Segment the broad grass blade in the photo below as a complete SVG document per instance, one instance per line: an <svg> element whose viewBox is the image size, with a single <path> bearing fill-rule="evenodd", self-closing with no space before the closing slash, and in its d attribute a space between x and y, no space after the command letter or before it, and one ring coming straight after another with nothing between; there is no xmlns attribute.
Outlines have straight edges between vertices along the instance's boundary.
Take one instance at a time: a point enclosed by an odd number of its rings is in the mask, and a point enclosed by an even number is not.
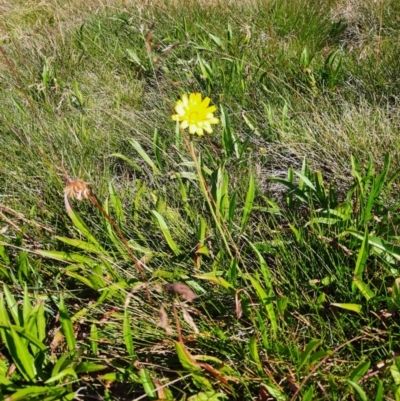
<svg viewBox="0 0 400 401"><path fill-rule="evenodd" d="M67 344L69 351L74 351L76 346L76 342L74 332L73 325L64 302L62 295L60 295L59 309L60 315L60 321L62 330L67 342Z"/></svg>
<svg viewBox="0 0 400 401"><path fill-rule="evenodd" d="M129 313L127 308L126 307L124 312L123 327L123 337L126 348L128 353L131 357L135 357L133 342L132 333L130 322L130 320Z"/></svg>
<svg viewBox="0 0 400 401"><path fill-rule="evenodd" d="M152 169L154 174L159 174L159 170L155 164L147 154L144 150L140 144L140 143L133 139L129 141L129 142L133 148L137 151L142 158Z"/></svg>
<svg viewBox="0 0 400 401"><path fill-rule="evenodd" d="M125 217L122 203L112 184L110 182L109 186L110 200L110 204L115 212L117 221L120 227L122 227L125 222Z"/></svg>
<svg viewBox="0 0 400 401"><path fill-rule="evenodd" d="M249 184L244 207L241 223L241 232L243 232L245 227L247 223L253 207L253 205L255 194L255 182L253 174L250 174L249 180Z"/></svg>
<svg viewBox="0 0 400 401"><path fill-rule="evenodd" d="M358 395L362 401L368 401L368 398L365 392L361 387L361 386L354 382L350 380L347 380L348 384L353 388Z"/></svg>
<svg viewBox="0 0 400 401"><path fill-rule="evenodd" d="M98 334L98 330L96 324L93 323L91 327L90 336L90 340L92 352L95 356L98 356L98 343L99 339Z"/></svg>
<svg viewBox="0 0 400 401"><path fill-rule="evenodd" d="M33 356L31 355L27 346L21 339L17 332L15 331L13 326L10 324L9 328L12 340L13 343L9 342L7 347L11 355L14 362L25 379L32 382L36 382L36 372L34 360Z"/></svg>
<svg viewBox="0 0 400 401"><path fill-rule="evenodd" d="M363 239L361 247L358 254L356 265L354 272L354 277L359 279L360 281L365 267L368 255L368 230L369 229L365 228L364 238ZM353 291L354 291L356 287L356 283L353 283L352 287Z"/></svg>
<svg viewBox="0 0 400 401"><path fill-rule="evenodd" d="M330 305L334 306L339 307L339 308L355 312L359 314L361 314L362 310L362 305L358 304L350 303L333 303Z"/></svg>
<svg viewBox="0 0 400 401"><path fill-rule="evenodd" d="M370 366L370 361L363 361L351 372L348 379L354 382L358 382L367 372Z"/></svg>
<svg viewBox="0 0 400 401"><path fill-rule="evenodd" d="M307 345L305 350L300 356L298 367L299 371L303 366L305 364L306 364L310 357L313 352L320 346L321 342L321 340L316 339L312 339Z"/></svg>
<svg viewBox="0 0 400 401"><path fill-rule="evenodd" d="M7 286L4 283L3 288L3 289L5 297L9 310L14 321L17 326L23 326L23 322L20 321L18 304L14 297L11 293Z"/></svg>
<svg viewBox="0 0 400 401"><path fill-rule="evenodd" d="M179 255L180 251L177 245L173 239L172 238L169 228L166 223L163 217L158 212L153 210L152 212L153 214L156 218L159 226L164 236L164 237L168 244L170 248L174 253L175 255Z"/></svg>
<svg viewBox="0 0 400 401"><path fill-rule="evenodd" d="M140 381L147 396L149 401L158 400L157 391L156 393L156 388L147 370L143 368L142 367L139 372Z"/></svg>

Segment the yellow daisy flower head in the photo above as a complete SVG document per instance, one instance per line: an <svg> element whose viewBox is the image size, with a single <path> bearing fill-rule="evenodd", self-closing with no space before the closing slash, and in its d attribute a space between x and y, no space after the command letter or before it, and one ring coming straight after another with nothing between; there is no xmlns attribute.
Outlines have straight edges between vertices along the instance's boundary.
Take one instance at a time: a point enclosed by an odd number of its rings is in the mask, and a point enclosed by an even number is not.
<svg viewBox="0 0 400 401"><path fill-rule="evenodd" d="M183 129L189 128L189 134L196 134L203 137L205 131L210 134L213 132L211 125L214 124L219 124L219 119L214 117L214 113L216 110L216 106L209 106L210 98L206 97L202 101L202 95L199 93L192 93L189 95L183 94L181 99L176 102L175 108L176 114L172 115L172 120L180 122L180 127Z"/></svg>

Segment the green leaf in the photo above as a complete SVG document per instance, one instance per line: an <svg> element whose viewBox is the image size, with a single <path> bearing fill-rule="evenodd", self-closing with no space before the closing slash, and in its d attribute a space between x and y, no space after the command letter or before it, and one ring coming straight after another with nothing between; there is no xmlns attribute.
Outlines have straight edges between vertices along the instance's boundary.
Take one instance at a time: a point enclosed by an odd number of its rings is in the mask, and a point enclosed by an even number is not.
<svg viewBox="0 0 400 401"><path fill-rule="evenodd" d="M262 272L263 277L265 286L266 286L269 292L271 292L273 288L272 281L271 273L269 268L265 260L262 255L258 249L253 243L249 242L248 242L250 247L255 253L259 262L261 272Z"/></svg>
<svg viewBox="0 0 400 401"><path fill-rule="evenodd" d="M124 161L133 168L133 169L138 171L139 172L143 172L142 168L137 164L132 161L127 157L122 154L118 153L114 153L109 156L110 157L115 157L120 159Z"/></svg>
<svg viewBox="0 0 400 401"><path fill-rule="evenodd" d="M164 236L164 237L168 244L170 248L174 253L175 255L179 255L180 251L177 245L174 240L173 240L169 229L164 219L157 211L153 210L152 212L153 214L156 218L160 228Z"/></svg>
<svg viewBox="0 0 400 401"><path fill-rule="evenodd" d="M263 345L265 349L269 349L270 346L269 337L266 324L265 325L265 320L262 315L257 309L256 311L257 321L259 333L262 339Z"/></svg>
<svg viewBox="0 0 400 401"><path fill-rule="evenodd" d="M201 368L198 365L195 360L186 349L183 344L179 342L175 342L175 346L176 350L179 360L182 365L184 369L194 372L202 372Z"/></svg>
<svg viewBox="0 0 400 401"><path fill-rule="evenodd" d="M158 400L157 391L156 393L156 388L147 370L142 368L139 372L140 381L147 396L149 400Z"/></svg>
<svg viewBox="0 0 400 401"><path fill-rule="evenodd" d="M47 334L46 325L45 313L44 306L43 302L38 301L41 303L38 307L37 314L36 313L37 326L37 330L38 340L42 342L43 342L46 337Z"/></svg>
<svg viewBox="0 0 400 401"><path fill-rule="evenodd" d="M362 294L366 299L368 301L375 296L375 294L367 284L362 281L356 276L355 278L354 276L353 282L358 289L359 289Z"/></svg>
<svg viewBox="0 0 400 401"><path fill-rule="evenodd" d="M77 248L83 250L87 252L95 253L101 255L107 256L108 255L105 251L100 249L95 245L91 243L77 239L73 239L65 237L57 236L53 237L64 243Z"/></svg>
<svg viewBox="0 0 400 401"><path fill-rule="evenodd" d="M374 180L367 203L365 210L365 221L372 220L373 216L372 216L371 212L374 206L375 202L380 196L389 171L390 163L390 154L385 154L384 169L380 175Z"/></svg>
<svg viewBox="0 0 400 401"><path fill-rule="evenodd" d="M218 46L223 50L225 50L225 48L220 38L210 33L208 34L210 38L214 41L214 43Z"/></svg>
<svg viewBox="0 0 400 401"><path fill-rule="evenodd" d="M352 382L358 382L367 372L370 366L370 361L363 361L350 373L349 378Z"/></svg>
<svg viewBox="0 0 400 401"><path fill-rule="evenodd" d="M137 151L142 158L152 169L154 174L159 174L159 170L158 169L154 163L144 150L140 144L140 143L135 140L131 139L129 142L133 148Z"/></svg>
<svg viewBox="0 0 400 401"><path fill-rule="evenodd" d="M76 370L77 373L88 373L100 371L108 368L107 367L106 365L97 364L92 362L82 362L77 365Z"/></svg>
<svg viewBox="0 0 400 401"><path fill-rule="evenodd" d="M0 329L4 330L3 333L7 333L10 329L10 327L12 327L14 331L18 333L23 337L42 351L48 350L47 349L47 347L30 333L26 331L26 329L19 326L15 326L10 324L6 324L1 323L0 325ZM7 342L6 339L5 342Z"/></svg>
<svg viewBox="0 0 400 401"><path fill-rule="evenodd" d="M78 380L78 378L77 374L73 368L67 368L57 374L53 376L44 383L46 384L50 384L65 378L66 377L71 376Z"/></svg>
<svg viewBox="0 0 400 401"><path fill-rule="evenodd" d="M361 314L362 309L362 305L350 303L333 303L330 305L334 306L351 311Z"/></svg>
<svg viewBox="0 0 400 401"><path fill-rule="evenodd" d="M255 180L253 174L250 174L249 179L249 184L244 207L241 223L241 232L243 232L245 227L247 223L253 207L253 205L255 194Z"/></svg>
<svg viewBox="0 0 400 401"><path fill-rule="evenodd" d="M72 266L67 267L69 268L64 269L64 271L66 275L75 279L81 282L85 285L94 290L98 290L100 288L89 279L81 275L75 271L74 270L79 266L74 266L76 265Z"/></svg>
<svg viewBox="0 0 400 401"><path fill-rule="evenodd" d="M24 283L24 289L23 308L23 321L25 326L27 319L27 318L30 313L32 309L32 306L30 301L29 294L26 283Z"/></svg>
<svg viewBox="0 0 400 401"><path fill-rule="evenodd" d="M274 335L276 335L278 328L276 317L273 305L271 298L273 294L272 295L271 291L269 297L267 294L261 286L258 279L253 278L250 274L246 274L245 277L247 277L251 282L253 286L256 291L261 302L264 306L270 321L273 331Z"/></svg>
<svg viewBox="0 0 400 401"><path fill-rule="evenodd" d="M36 253L44 257L60 261L72 263L80 263L85 264L89 266L93 266L99 262L83 255L72 253L60 251L51 251L39 250L34 253Z"/></svg>
<svg viewBox="0 0 400 401"><path fill-rule="evenodd" d="M270 395L275 398L276 401L284 401L288 400L286 398L277 387L271 384L270 385L264 384L265 387Z"/></svg>
<svg viewBox="0 0 400 401"><path fill-rule="evenodd" d="M103 252L106 252L100 244L92 234L87 226L79 215L71 208L68 210L68 214L72 222L75 227L87 240L93 244L100 250Z"/></svg>
<svg viewBox="0 0 400 401"><path fill-rule="evenodd" d="M379 380L378 382L378 386L376 396L374 401L383 401L384 392L383 391L383 384L382 380Z"/></svg>
<svg viewBox="0 0 400 401"><path fill-rule="evenodd" d="M248 347L250 352L250 357L253 362L255 362L258 368L261 368L261 365L258 350L256 338L253 335L250 339Z"/></svg>
<svg viewBox="0 0 400 401"><path fill-rule="evenodd" d="M333 351L329 350L322 350L315 352L310 356L309 360L309 364L312 365L316 362L326 357L327 356L333 355Z"/></svg>
<svg viewBox="0 0 400 401"><path fill-rule="evenodd" d="M162 167L162 161L160 153L160 148L161 150L158 132L157 128L156 127L154 131L153 142L153 147L156 160L158 167L161 171Z"/></svg>
<svg viewBox="0 0 400 401"><path fill-rule="evenodd" d="M90 340L92 351L95 356L98 356L98 341L99 339L98 334L98 330L96 324L93 323L91 327L90 336Z"/></svg>
<svg viewBox="0 0 400 401"><path fill-rule="evenodd" d="M369 235L368 240L368 245L374 247L378 250L386 252L391 256L397 260L400 260L400 247L398 246L393 245L380 238ZM344 235L348 233L361 240L363 240L365 235L355 230L347 230L341 235Z"/></svg>
<svg viewBox="0 0 400 401"><path fill-rule="evenodd" d="M8 349L12 357L14 362L23 376L24 376L26 380L34 382L36 381L36 371L35 366L34 359L25 343L22 342L18 334L14 329L11 324L9 327L12 339L12 342L8 340Z"/></svg>
<svg viewBox="0 0 400 401"><path fill-rule="evenodd" d="M290 193L290 196L295 195L296 197L304 202L308 202L308 198L306 194L292 183L289 181L276 177L271 177L270 180L277 182L285 186L289 189ZM288 203L289 207L290 205L290 200Z"/></svg>
<svg viewBox="0 0 400 401"><path fill-rule="evenodd" d="M115 189L111 183L109 183L110 203L116 215L116 219L120 227L122 227L123 223L125 223L125 217L122 203Z"/></svg>
<svg viewBox="0 0 400 401"><path fill-rule="evenodd" d="M212 194L215 201L216 207L219 212L225 221L227 219L229 211L229 197L228 193L229 181L229 177L226 171L225 171L220 167L212 176L213 183L212 188Z"/></svg>
<svg viewBox="0 0 400 401"><path fill-rule="evenodd" d="M400 386L400 374L399 369L396 364L393 364L390 368L390 370L392 377L394 381L397 386Z"/></svg>
<svg viewBox="0 0 400 401"><path fill-rule="evenodd" d="M34 397L38 400L40 395L42 395L41 398L42 400L45 395L53 394L59 397L65 392L68 391L64 388L57 388L38 386L30 386L17 391L7 398L7 401L23 401L31 399ZM56 400L61 398L55 398Z"/></svg>
<svg viewBox="0 0 400 401"><path fill-rule="evenodd" d="M358 254L356 265L354 272L355 279L356 278L358 278L361 282L361 277L365 267L368 255L368 230L369 229L365 228L365 232L362 244ZM356 283L353 283L353 290L354 290Z"/></svg>
<svg viewBox="0 0 400 401"><path fill-rule="evenodd" d="M234 220L236 213L236 205L237 191L234 191L231 197L231 199L229 205L228 222L229 220L229 229L231 232L234 226Z"/></svg>
<svg viewBox="0 0 400 401"><path fill-rule="evenodd" d="M317 193L317 191L314 185L309 179L308 177L301 173L297 171L294 171L295 174L301 179L304 184L312 190L312 192Z"/></svg>
<svg viewBox="0 0 400 401"><path fill-rule="evenodd" d="M10 264L10 259L6 250L6 247L2 244L0 244L0 256L3 260L6 266L9 266Z"/></svg>
<svg viewBox="0 0 400 401"><path fill-rule="evenodd" d="M23 326L23 322L20 322L18 304L14 297L11 293L6 285L7 284L3 284L3 289L6 301L12 317L14 321L17 326Z"/></svg>
<svg viewBox="0 0 400 401"><path fill-rule="evenodd" d="M300 359L298 365L298 369L300 370L304 364L308 361L311 355L320 345L322 340L314 339L308 343L304 352L300 355Z"/></svg>
<svg viewBox="0 0 400 401"><path fill-rule="evenodd" d="M314 392L314 388L312 387L310 387L305 394L302 399L302 401L311 401L313 400Z"/></svg>
<svg viewBox="0 0 400 401"><path fill-rule="evenodd" d="M187 401L217 401L229 399L226 395L221 393L217 393L213 390L210 391L202 392L201 392L188 398Z"/></svg>
<svg viewBox="0 0 400 401"><path fill-rule="evenodd" d="M220 104L220 115L221 123L223 128L222 133L222 142L225 153L227 157L231 157L234 154L238 160L240 157L238 146L238 140L231 129L230 124L229 116L224 106Z"/></svg>
<svg viewBox="0 0 400 401"><path fill-rule="evenodd" d="M235 289L235 287L226 280L220 276L219 277L218 272L209 272L211 273L207 273L196 275L194 275L194 277L212 282L212 283L220 285L226 289ZM220 274L224 274L221 271Z"/></svg>
<svg viewBox="0 0 400 401"><path fill-rule="evenodd" d="M396 278L393 284L392 289L391 299L392 303L390 304L389 305L389 311L391 311L392 312L400 309L400 278Z"/></svg>
<svg viewBox="0 0 400 401"><path fill-rule="evenodd" d="M62 331L66 339L69 351L74 351L76 346L76 342L72 322L70 318L66 307L62 295L60 295L59 309L60 315L60 320Z"/></svg>
<svg viewBox="0 0 400 401"><path fill-rule="evenodd" d="M366 394L364 390L356 383L350 380L346 381L351 385L358 395L362 401L368 401L367 395Z"/></svg>
<svg viewBox="0 0 400 401"><path fill-rule="evenodd" d="M123 329L123 337L126 348L128 353L131 357L135 357L134 349L133 344L132 332L131 327L129 313L127 308L126 307L124 312Z"/></svg>
<svg viewBox="0 0 400 401"><path fill-rule="evenodd" d="M125 50L128 56L129 60L133 62L138 66L144 71L148 70L147 69L142 63L140 59L135 52L131 49L128 48Z"/></svg>

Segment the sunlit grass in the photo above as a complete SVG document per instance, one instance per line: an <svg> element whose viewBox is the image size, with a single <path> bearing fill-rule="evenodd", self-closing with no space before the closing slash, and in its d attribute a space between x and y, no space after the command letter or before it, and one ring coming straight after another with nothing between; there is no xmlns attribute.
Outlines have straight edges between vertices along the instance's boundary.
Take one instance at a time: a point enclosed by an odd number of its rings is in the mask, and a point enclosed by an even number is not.
<svg viewBox="0 0 400 401"><path fill-rule="evenodd" d="M150 4L111 1L105 2L46 2L37 7L27 1L2 4L0 82L0 275L3 285L0 301L0 395L55 400L95 394L101 399L198 400L249 399L306 400L399 400L398 371L400 293L397 202L399 163L398 61L399 7L396 1L364 2L347 1L205 2L154 2ZM175 107L185 93L210 98L212 127L185 114L187 110ZM213 135L189 136L188 129L199 134L212 129ZM170 117L180 115L181 130Z"/></svg>

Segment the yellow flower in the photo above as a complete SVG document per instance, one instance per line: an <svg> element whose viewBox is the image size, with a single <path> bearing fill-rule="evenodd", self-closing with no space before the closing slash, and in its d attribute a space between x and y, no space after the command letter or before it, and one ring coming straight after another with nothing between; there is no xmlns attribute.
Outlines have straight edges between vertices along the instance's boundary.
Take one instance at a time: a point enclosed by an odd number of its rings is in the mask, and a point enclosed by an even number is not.
<svg viewBox="0 0 400 401"><path fill-rule="evenodd" d="M219 119L215 118L213 113L216 111L216 107L212 106L208 107L211 99L207 97L202 100L202 95L199 93L191 93L188 98L187 94L182 95L182 99L177 101L175 108L176 114L172 115L172 120L181 122L180 127L183 129L189 128L189 134L196 134L200 136L204 136L204 131L211 134L213 131L211 125L219 123Z"/></svg>

